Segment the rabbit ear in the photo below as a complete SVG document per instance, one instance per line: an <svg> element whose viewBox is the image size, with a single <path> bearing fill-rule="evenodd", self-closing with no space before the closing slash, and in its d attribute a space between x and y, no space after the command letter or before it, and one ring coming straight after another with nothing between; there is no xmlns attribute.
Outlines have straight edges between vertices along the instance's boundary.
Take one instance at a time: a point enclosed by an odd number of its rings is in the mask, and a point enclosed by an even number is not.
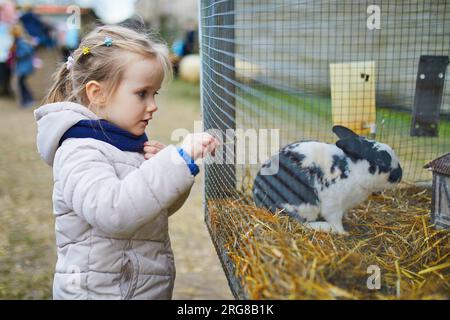
<svg viewBox="0 0 450 320"><path fill-rule="evenodd" d="M364 141L358 137L359 138L350 138L352 137L348 138L341 139L336 142L336 146L342 150L343 150L345 154L355 159L365 159L365 152L366 146L364 145Z"/></svg>
<svg viewBox="0 0 450 320"><path fill-rule="evenodd" d="M377 167L380 172L388 172L392 169L391 166L391 157L387 151L383 150L378 150L375 142L367 140L361 137L356 138L351 138L341 139L336 142L336 146L344 151L345 154L354 159L363 159L368 161L371 165L370 170L372 174Z"/></svg>
<svg viewBox="0 0 450 320"><path fill-rule="evenodd" d="M332 130L340 139L353 138L357 138L360 136L351 130L345 127L340 125L335 125Z"/></svg>

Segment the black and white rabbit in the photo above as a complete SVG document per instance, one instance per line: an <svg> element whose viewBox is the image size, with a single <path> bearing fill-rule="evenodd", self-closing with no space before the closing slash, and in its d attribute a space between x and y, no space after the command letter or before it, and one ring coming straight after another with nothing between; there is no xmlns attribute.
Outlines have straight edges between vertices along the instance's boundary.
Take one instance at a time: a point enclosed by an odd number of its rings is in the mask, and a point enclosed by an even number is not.
<svg viewBox="0 0 450 320"><path fill-rule="evenodd" d="M262 166L254 182L253 191L253 199L258 207L263 207L274 213L281 211L312 228L316 230L346 234L341 221L349 209L353 208L367 199L370 194L394 186L402 180L402 169L395 153L388 145L367 139L342 126L334 126L333 131L339 138L335 145L313 141L298 142L285 146ZM317 221L321 218L326 221Z"/></svg>

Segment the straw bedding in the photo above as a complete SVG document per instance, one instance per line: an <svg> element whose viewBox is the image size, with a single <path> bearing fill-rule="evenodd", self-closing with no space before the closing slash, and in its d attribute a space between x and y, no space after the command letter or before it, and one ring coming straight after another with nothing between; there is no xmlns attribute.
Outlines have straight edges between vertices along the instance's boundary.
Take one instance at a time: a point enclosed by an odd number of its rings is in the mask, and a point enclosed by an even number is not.
<svg viewBox="0 0 450 320"><path fill-rule="evenodd" d="M449 231L437 230L430 224L431 191L410 186L374 195L358 207L350 211L344 223L348 236L331 234L310 230L281 213L274 215L263 209L255 207L247 193L243 192L236 199L212 200L208 202L208 219L211 235L220 251L224 251L234 267L234 275L245 292L245 298L254 299L450 299L450 242ZM373 273L378 269L380 273L379 290Z"/></svg>

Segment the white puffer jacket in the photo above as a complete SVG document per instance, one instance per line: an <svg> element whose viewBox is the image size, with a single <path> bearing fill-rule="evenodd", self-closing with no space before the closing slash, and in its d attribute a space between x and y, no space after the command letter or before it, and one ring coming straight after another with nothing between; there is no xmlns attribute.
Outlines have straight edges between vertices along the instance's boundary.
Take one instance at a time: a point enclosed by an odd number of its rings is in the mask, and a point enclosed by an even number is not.
<svg viewBox="0 0 450 320"><path fill-rule="evenodd" d="M53 299L171 299L175 276L175 266L168 231L168 217L180 208L187 198L195 179L174 145L167 147L147 162L142 154L122 151L107 143L92 139L66 139L59 148L59 142L64 133L80 120L97 120L97 116L83 105L66 102L46 105L35 111L35 117L38 124L37 145L39 153L48 165L53 166L54 182L53 201L56 224L56 237L58 256L53 288Z"/></svg>

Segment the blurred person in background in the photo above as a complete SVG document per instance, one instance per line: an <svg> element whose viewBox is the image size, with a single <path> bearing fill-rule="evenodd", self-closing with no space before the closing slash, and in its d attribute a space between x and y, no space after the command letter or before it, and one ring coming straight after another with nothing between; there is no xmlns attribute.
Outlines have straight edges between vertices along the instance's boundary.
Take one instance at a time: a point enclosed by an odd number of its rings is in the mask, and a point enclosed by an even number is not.
<svg viewBox="0 0 450 320"><path fill-rule="evenodd" d="M198 53L198 31L194 21L190 20L186 25L183 38L180 38L174 41L172 48L171 57L170 56L173 67L175 77L179 75L179 64L183 57L191 54Z"/></svg>
<svg viewBox="0 0 450 320"><path fill-rule="evenodd" d="M9 96L11 93L10 85L11 73L10 64L8 60L10 56L9 54L13 43L13 38L10 34L10 30L8 26L0 21L0 96Z"/></svg>
<svg viewBox="0 0 450 320"><path fill-rule="evenodd" d="M34 103L33 96L27 84L27 78L32 74L34 70L33 61L34 54L34 50L33 46L24 39L24 30L20 24L16 24L12 29L11 32L14 38L14 42L12 50L12 59L14 63L14 72L16 73L18 81L18 86L20 97L20 105L25 108L30 106Z"/></svg>
<svg viewBox="0 0 450 320"><path fill-rule="evenodd" d="M62 21L57 25L58 41L58 46L61 50L62 60L65 62L72 53L74 51L78 48L80 40L79 35L79 30L74 27L68 27L66 21Z"/></svg>
<svg viewBox="0 0 450 320"><path fill-rule="evenodd" d="M42 20L39 15L33 12L33 8L30 4L23 7L23 12L21 16L20 15L20 20L27 33L31 36L39 47L53 48L56 44L54 40L51 36L51 32L53 28Z"/></svg>
<svg viewBox="0 0 450 320"><path fill-rule="evenodd" d="M12 1L6 0L1 0L0 3L0 96L11 96L10 80L11 82L11 69L12 63L10 53L12 47L14 42L14 39L11 34L11 28L17 21L17 14L15 9L15 5Z"/></svg>
<svg viewBox="0 0 450 320"><path fill-rule="evenodd" d="M65 35L65 41L64 45L63 50L64 61L66 61L68 57L72 54L72 52L78 48L79 44L79 34L78 29L74 28L68 28L68 29Z"/></svg>

